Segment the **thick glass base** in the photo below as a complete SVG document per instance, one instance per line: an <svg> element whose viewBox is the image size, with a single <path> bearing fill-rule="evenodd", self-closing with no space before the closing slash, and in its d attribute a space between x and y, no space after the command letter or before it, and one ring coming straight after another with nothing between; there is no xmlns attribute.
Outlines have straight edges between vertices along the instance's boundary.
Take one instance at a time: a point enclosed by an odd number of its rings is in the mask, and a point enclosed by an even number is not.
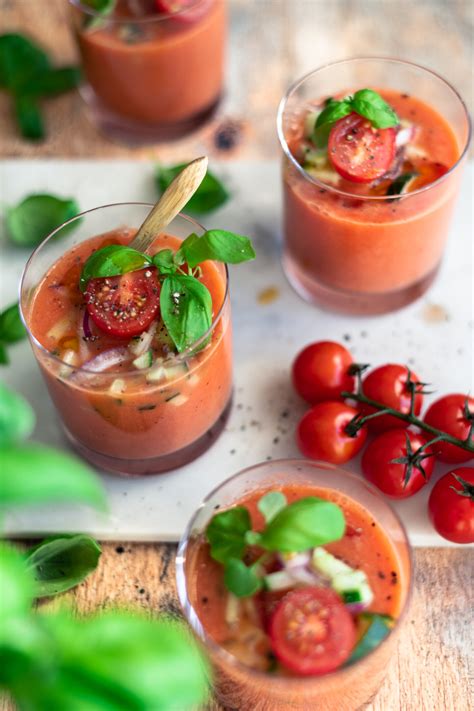
<svg viewBox="0 0 474 711"><path fill-rule="evenodd" d="M198 440L179 450L168 454L146 459L119 459L91 450L79 441L65 428L64 429L67 439L75 450L85 459L98 468L114 474L126 477L137 477L147 475L160 474L184 466L201 455L211 447L224 429L232 407L232 395L225 408L217 420Z"/></svg>
<svg viewBox="0 0 474 711"><path fill-rule="evenodd" d="M356 292L337 290L317 281L300 268L288 253L284 253L282 260L283 269L289 282L296 292L305 300L327 310L354 315L377 315L394 311L408 305L423 295L433 282L439 270L439 263L431 272L415 283L399 290L380 293L374 292Z"/></svg>
<svg viewBox="0 0 474 711"><path fill-rule="evenodd" d="M221 95L209 106L202 111L182 121L170 123L142 123L119 115L107 108L89 85L85 85L79 90L87 106L87 112L90 120L111 141L130 146L137 146L178 139L195 130L210 119L216 110L221 100Z"/></svg>

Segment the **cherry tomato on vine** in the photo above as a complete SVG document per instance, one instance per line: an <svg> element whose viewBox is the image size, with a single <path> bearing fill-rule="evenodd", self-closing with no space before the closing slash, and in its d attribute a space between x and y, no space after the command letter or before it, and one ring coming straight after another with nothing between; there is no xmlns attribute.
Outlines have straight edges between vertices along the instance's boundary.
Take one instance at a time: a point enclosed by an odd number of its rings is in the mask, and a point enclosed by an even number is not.
<svg viewBox="0 0 474 711"><path fill-rule="evenodd" d="M303 416L298 425L296 436L298 447L303 455L313 459L318 459L336 464L341 464L347 462L357 454L364 444L367 436L367 431L365 426L358 430L355 436L349 436L344 429L352 419L358 414L357 410L339 401L329 401L317 404Z"/></svg>
<svg viewBox="0 0 474 711"><path fill-rule="evenodd" d="M321 341L309 345L300 352L294 361L292 369L292 377L294 386L299 395L308 402L312 404L326 400L338 399L342 390L353 392L354 378L347 372L353 361L352 357L348 350L338 343L329 341Z"/></svg>
<svg viewBox="0 0 474 711"><path fill-rule="evenodd" d="M330 672L342 665L348 658L355 644L356 638L355 624L351 615L338 595L329 588L307 587L293 590L285 595L276 608L270 623L269 633L274 654L285 667L300 675L316 675Z"/></svg>
<svg viewBox="0 0 474 711"><path fill-rule="evenodd" d="M334 124L329 135L328 146L328 156L335 169L344 178L355 183L369 183L385 174L389 169L394 159L396 150L396 133L395 128L375 129L367 119L355 113L351 113Z"/></svg>
<svg viewBox="0 0 474 711"><path fill-rule="evenodd" d="M103 331L113 336L125 338L136 336L143 332L156 317L159 311L159 298L160 288L154 267L148 267L141 270L131 272L118 276L92 279L88 282L85 297L86 307L95 324Z"/></svg>
<svg viewBox="0 0 474 711"><path fill-rule="evenodd" d="M423 418L426 423L452 436L465 440L469 433L471 425L474 420L474 398L459 394L448 394L431 404ZM460 463L470 460L474 455L452 444L444 442L439 442L434 445L437 458L444 462L455 463Z"/></svg>
<svg viewBox="0 0 474 711"><path fill-rule="evenodd" d="M443 537L450 541L463 544L474 543L474 467L459 467L447 473L436 483L431 492L428 504L429 517L436 531Z"/></svg>
<svg viewBox="0 0 474 711"><path fill-rule="evenodd" d="M420 380L416 374L405 366L394 364L386 364L371 371L363 380L363 392L365 396L386 406L406 414L410 412L411 395L407 384L410 376L411 381L416 383ZM395 428L407 428L409 424L390 415L382 415L368 421L367 425L372 432L381 432ZM416 389L414 414L419 415L423 402L422 387L420 383ZM365 416L376 412L370 405L361 404L361 410Z"/></svg>
<svg viewBox="0 0 474 711"><path fill-rule="evenodd" d="M432 474L435 462L432 450L428 446L417 457L417 452L428 440L424 437L409 430L394 429L385 432L376 437L367 447L363 455L361 465L364 476L385 494L391 497L399 499L410 497L426 485ZM400 458L407 459L406 463L392 461ZM407 446L407 437L409 442Z"/></svg>

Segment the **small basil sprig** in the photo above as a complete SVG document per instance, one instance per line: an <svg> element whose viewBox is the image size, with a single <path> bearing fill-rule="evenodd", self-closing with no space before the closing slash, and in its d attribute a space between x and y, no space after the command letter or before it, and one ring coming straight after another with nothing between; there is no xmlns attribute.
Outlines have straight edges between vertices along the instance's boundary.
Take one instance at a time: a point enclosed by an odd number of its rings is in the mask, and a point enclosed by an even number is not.
<svg viewBox="0 0 474 711"><path fill-rule="evenodd" d="M20 203L7 209L6 220L7 234L11 242L20 247L34 247L44 240L46 236L62 224L78 214L79 206L73 198L61 198L55 195L43 194L32 194L23 199ZM61 237L76 228L78 220L70 225L66 225L57 233L56 237Z"/></svg>
<svg viewBox="0 0 474 711"><path fill-rule="evenodd" d="M343 512L337 504L313 496L302 498L288 505L283 492L273 491L268 493L259 500L258 507L265 519L265 526L261 532L252 531L249 511L243 506L238 506L216 514L211 520L206 530L206 537L209 543L212 558L224 565L224 581L227 588L238 597L245 597L253 594L261 588L263 583L260 569L261 558L248 567L243 560L248 545L255 545L270 553L300 552L338 540L344 535L345 523Z"/></svg>
<svg viewBox="0 0 474 711"><path fill-rule="evenodd" d="M382 129L398 125L399 121L397 114L383 98L376 92L370 89L363 89L356 92L353 96L349 96L341 100L330 99L326 102L326 106L317 118L312 138L314 143L320 148L326 147L330 131L335 122L354 112L368 119L375 128Z"/></svg>
<svg viewBox="0 0 474 711"><path fill-rule="evenodd" d="M22 135L32 140L38 140L44 137L45 131L39 104L39 98L53 96L75 88L80 83L80 74L79 69L75 67L53 68L47 54L37 45L25 36L15 33L7 33L0 36L0 87L9 92L12 98L16 117Z"/></svg>
<svg viewBox="0 0 474 711"><path fill-rule="evenodd" d="M208 170L203 180L197 190L185 206L187 211L197 214L205 214L214 210L226 203L230 196L227 190L223 184L213 173ZM163 193L177 175L185 168L187 164L179 164L172 166L157 166L156 173L156 183L160 192Z"/></svg>
<svg viewBox="0 0 474 711"><path fill-rule="evenodd" d="M20 317L18 302L10 306L0 313L0 365L7 365L9 361L7 350L7 346L23 339L26 337L26 331Z"/></svg>

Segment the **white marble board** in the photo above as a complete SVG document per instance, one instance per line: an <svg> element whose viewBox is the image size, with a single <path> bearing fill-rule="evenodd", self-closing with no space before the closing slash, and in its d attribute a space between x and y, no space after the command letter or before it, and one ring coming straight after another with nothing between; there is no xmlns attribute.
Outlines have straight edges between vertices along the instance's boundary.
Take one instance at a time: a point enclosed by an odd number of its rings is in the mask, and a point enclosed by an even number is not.
<svg viewBox="0 0 474 711"><path fill-rule="evenodd" d="M296 352L310 340L331 339L344 342L359 361L381 364L387 362L409 363L422 379L436 384L439 393L473 391L473 308L472 193L473 165L468 166L456 212L445 261L436 283L421 300L394 314L369 318L349 317L320 311L303 302L288 285L282 273L279 260L281 199L278 162L238 162L213 165L230 186L234 198L224 207L205 220L206 226L223 227L253 236L258 254L256 262L231 269L231 290L233 309L235 366L235 394L233 410L224 434L206 454L186 467L165 475L129 480L102 474L111 509L107 517L82 507L58 506L18 511L8 517L8 533L21 536L69 531L89 532L104 540L176 541L202 497L220 481L240 469L270 457L277 458L299 455L294 442L294 426L305 407L292 392L289 380L289 366ZM119 201L155 201L152 163L127 161L5 160L0 166L0 202L11 205L31 192L51 192L76 197L82 209ZM66 449L54 410L26 341L11 348L12 364L0 370L0 376L29 399L38 416L34 439ZM418 495L395 505L409 532L412 544L422 546L447 545L431 528L426 513L428 487ZM28 252L8 246L2 234L1 249L1 308L16 298L18 282ZM267 305L258 303L258 293L271 286L279 288L279 298ZM447 469L439 464L434 479ZM357 460L346 467L358 471Z"/></svg>

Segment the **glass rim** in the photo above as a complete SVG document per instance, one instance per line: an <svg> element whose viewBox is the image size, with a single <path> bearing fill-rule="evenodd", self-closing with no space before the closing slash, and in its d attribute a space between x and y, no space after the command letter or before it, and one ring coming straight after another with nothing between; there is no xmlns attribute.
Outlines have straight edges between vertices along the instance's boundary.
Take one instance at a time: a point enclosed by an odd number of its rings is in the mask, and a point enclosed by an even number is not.
<svg viewBox="0 0 474 711"><path fill-rule="evenodd" d="M354 194L339 189L315 178L306 172L290 151L283 129L283 120L287 103L294 92L309 79L323 70L342 65L364 61L371 62L386 62L414 68L429 74L447 87L459 102L463 110L468 129L465 145L458 158L448 171L431 183L412 192L397 196L397 200L404 200L427 191L447 179L463 161L467 154L472 136L472 122L466 104L457 90L443 77L435 71L411 61L399 59L393 57L373 56L359 56L327 63L308 72L291 84L280 101L277 113L277 133L280 145L285 155L303 178L320 189L324 189L328 192L352 199L372 201L393 201L394 197L387 195L379 195L375 196Z"/></svg>
<svg viewBox="0 0 474 711"><path fill-rule="evenodd" d="M134 369L109 370L103 373L88 369L82 366L73 366L67 363L44 347L32 332L28 324L22 305L22 296L25 280L28 270L37 254L54 236L58 232L66 226L91 213L108 208L119 207L140 206L153 208L155 204L143 202L124 202L122 203L111 203L86 210L76 215L60 225L47 235L43 240L34 250L26 262L21 275L19 285L19 311L21 320L30 339L36 347L60 366L66 366L75 372L88 373L95 376L100 375L115 375L120 374L124 376L140 374L144 376L156 367L156 363L149 367L138 370ZM222 264L225 275L225 291L222 303L210 326L204 334L181 353L173 354L164 358L161 364L165 367L184 362L193 357L197 348L207 340L221 320L225 309L229 301L229 271L226 263L213 262L217 264ZM180 211L173 219L180 218L190 223L195 231L196 226L199 230L205 231L204 227L196 220Z"/></svg>
<svg viewBox="0 0 474 711"><path fill-rule="evenodd" d="M291 677L291 681L303 688L311 683L317 684L319 679L336 678L345 672L360 665L380 648L386 644L400 628L407 614L412 596L414 584L414 565L413 552L406 528L398 514L374 486L353 473L338 466L327 462L297 458L283 458L256 463L241 470L222 481L207 494L193 513L179 542L175 560L177 592L186 620L205 647L229 665L248 675L266 680L270 678L268 673L248 667L220 645L207 633L188 595L185 569L187 548L196 519L201 511L218 492L223 487L241 477L272 465L287 466L303 466L319 469L323 468L342 472L348 480L352 480L364 485L366 489L387 507L394 517L403 535L407 550L410 577L405 600L399 616L385 638L372 650L349 666L339 668L322 676ZM271 676L272 684L284 685L289 681L287 677Z"/></svg>
<svg viewBox="0 0 474 711"><path fill-rule="evenodd" d="M84 4L81 0L69 0L70 4L89 16L100 19L108 23L113 23L118 25L129 24L151 24L155 22L159 22L174 18L178 16L183 15L194 9L201 4L205 3L209 0L195 0L192 4L170 12L157 15L146 14L141 17L132 18L116 17L111 14L105 15L99 11Z"/></svg>

